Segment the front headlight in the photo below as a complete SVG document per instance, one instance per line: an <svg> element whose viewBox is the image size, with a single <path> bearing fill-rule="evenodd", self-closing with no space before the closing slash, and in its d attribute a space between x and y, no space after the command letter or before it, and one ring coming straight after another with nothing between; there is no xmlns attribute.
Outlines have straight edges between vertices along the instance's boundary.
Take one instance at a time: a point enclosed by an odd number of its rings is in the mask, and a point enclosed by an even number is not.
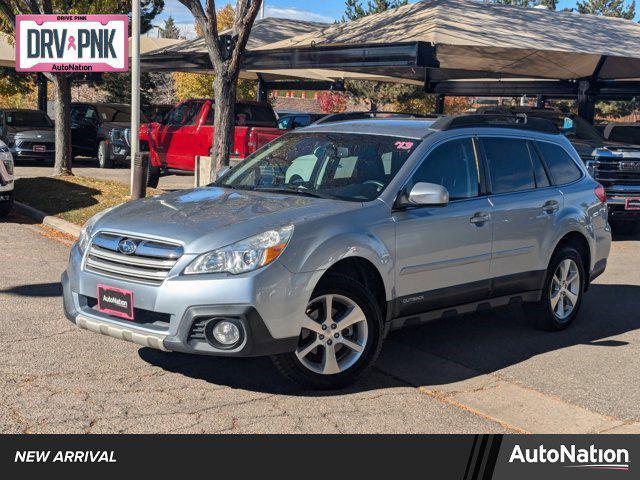
<svg viewBox="0 0 640 480"><path fill-rule="evenodd" d="M96 224L102 217L115 208L120 205L117 205L106 209L98 213L85 222L82 228L80 233L78 243L78 247L83 254L89 245L94 228Z"/></svg>
<svg viewBox="0 0 640 480"><path fill-rule="evenodd" d="M273 262L285 249L293 233L293 224L276 229L267 231L222 248L200 255L184 270L184 274L218 273L227 272L233 274L248 272L265 266Z"/></svg>

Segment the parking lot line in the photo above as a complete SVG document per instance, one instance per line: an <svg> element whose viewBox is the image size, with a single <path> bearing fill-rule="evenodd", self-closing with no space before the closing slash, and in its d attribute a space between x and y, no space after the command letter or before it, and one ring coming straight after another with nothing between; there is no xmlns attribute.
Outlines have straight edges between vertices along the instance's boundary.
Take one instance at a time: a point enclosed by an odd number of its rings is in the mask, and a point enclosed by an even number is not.
<svg viewBox="0 0 640 480"><path fill-rule="evenodd" d="M486 374L440 357L394 341L389 341L377 366L380 370L414 386L420 391L450 404L494 421L507 428L523 433L619 433L640 431L640 424L629 424L564 401L558 398L505 380L494 374ZM412 358L411 367L407 368L406 358Z"/></svg>

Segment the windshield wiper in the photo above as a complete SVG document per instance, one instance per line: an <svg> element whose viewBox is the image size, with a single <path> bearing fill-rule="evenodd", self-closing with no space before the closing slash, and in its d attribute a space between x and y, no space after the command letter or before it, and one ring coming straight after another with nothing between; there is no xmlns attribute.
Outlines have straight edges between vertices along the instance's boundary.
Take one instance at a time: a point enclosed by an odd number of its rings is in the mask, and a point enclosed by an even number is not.
<svg viewBox="0 0 640 480"><path fill-rule="evenodd" d="M284 186L280 187L256 187L255 190L258 191L273 192L280 193L293 194L309 196L317 198L332 199L333 197L319 193L316 191L312 191L304 188L292 186Z"/></svg>

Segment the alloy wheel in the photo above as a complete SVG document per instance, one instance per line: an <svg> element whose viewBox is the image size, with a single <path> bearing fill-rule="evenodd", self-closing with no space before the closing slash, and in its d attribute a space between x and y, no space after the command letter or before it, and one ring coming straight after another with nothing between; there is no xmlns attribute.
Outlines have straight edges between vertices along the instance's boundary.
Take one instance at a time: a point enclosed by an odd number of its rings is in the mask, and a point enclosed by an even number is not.
<svg viewBox="0 0 640 480"><path fill-rule="evenodd" d="M577 265L575 261L571 259L565 259L558 265L551 282L550 300L552 311L558 320L567 320L575 308L578 302L580 293L580 273Z"/></svg>
<svg viewBox="0 0 640 480"><path fill-rule="evenodd" d="M342 295L328 294L312 299L307 306L298 347L295 353L299 361L308 369L316 373L327 375L338 374L348 369L355 364L364 352L368 337L368 329L366 317L361 308L352 300Z"/></svg>

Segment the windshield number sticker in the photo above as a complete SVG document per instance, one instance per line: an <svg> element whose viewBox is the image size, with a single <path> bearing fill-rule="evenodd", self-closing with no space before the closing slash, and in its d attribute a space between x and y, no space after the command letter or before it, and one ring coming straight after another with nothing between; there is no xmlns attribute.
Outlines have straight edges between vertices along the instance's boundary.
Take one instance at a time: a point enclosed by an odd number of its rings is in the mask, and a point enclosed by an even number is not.
<svg viewBox="0 0 640 480"><path fill-rule="evenodd" d="M400 150L409 150L413 147L414 143L415 142L397 141L395 144L396 148Z"/></svg>

